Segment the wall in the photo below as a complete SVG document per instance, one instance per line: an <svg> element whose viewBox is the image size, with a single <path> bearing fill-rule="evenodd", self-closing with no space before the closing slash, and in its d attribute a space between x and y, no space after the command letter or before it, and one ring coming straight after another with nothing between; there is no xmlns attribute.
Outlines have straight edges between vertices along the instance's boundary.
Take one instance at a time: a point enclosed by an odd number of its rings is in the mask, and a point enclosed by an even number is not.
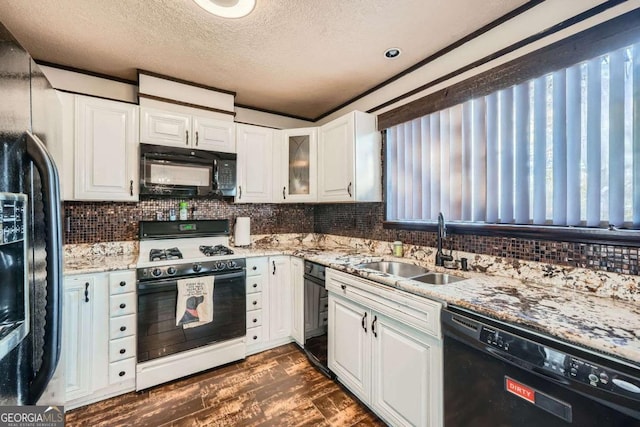
<svg viewBox="0 0 640 427"><path fill-rule="evenodd" d="M447 236L445 248L509 259L532 261L634 275L640 274L640 248L583 243L563 242L469 235L451 235ZM342 204L316 205L314 215L314 232L385 241L400 240L408 244L432 247L437 247L436 233L429 232L383 229L384 211L384 203L360 203L358 204Z"/></svg>
<svg viewBox="0 0 640 427"><path fill-rule="evenodd" d="M138 240L138 220L156 220L156 212L162 212L166 220L170 208L177 209L179 200L175 199L144 200L138 203L96 202L64 202L64 244L71 244ZM275 204L233 204L217 200L189 200L190 207L197 207L196 219L230 219L232 227L237 216L251 216L251 233L256 234L283 233L297 232L308 233L313 232L313 206L298 204L285 205Z"/></svg>

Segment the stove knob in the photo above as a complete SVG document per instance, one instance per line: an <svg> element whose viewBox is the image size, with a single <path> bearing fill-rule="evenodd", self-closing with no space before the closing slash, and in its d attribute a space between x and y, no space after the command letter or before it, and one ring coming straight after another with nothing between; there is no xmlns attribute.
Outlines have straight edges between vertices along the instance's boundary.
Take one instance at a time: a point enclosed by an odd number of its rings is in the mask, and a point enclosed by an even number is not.
<svg viewBox="0 0 640 427"><path fill-rule="evenodd" d="M172 275L176 274L177 271L175 267L170 267L167 269L167 273L170 275Z"/></svg>
<svg viewBox="0 0 640 427"><path fill-rule="evenodd" d="M156 277L161 276L162 274L162 270L159 268L154 268L152 272L152 275Z"/></svg>
<svg viewBox="0 0 640 427"><path fill-rule="evenodd" d="M193 266L193 270L194 272L198 272L202 270L202 266L199 264L194 264Z"/></svg>
<svg viewBox="0 0 640 427"><path fill-rule="evenodd" d="M225 268L225 263L223 262L218 262L216 265L217 269L221 270Z"/></svg>
<svg viewBox="0 0 640 427"><path fill-rule="evenodd" d="M234 268L238 265L233 261L228 261L227 263L227 267L230 268Z"/></svg>

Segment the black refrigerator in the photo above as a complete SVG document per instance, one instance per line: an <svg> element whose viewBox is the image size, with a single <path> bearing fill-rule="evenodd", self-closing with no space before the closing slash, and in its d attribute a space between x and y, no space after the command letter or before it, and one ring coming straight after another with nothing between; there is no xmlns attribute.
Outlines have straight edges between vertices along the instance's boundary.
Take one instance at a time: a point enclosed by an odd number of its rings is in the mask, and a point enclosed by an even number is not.
<svg viewBox="0 0 640 427"><path fill-rule="evenodd" d="M33 404L58 405L64 403L64 388L60 370L55 371L60 363L62 305L62 263L60 202L57 170L47 148L61 135L61 107L54 90L28 54L15 40L6 28L0 22L0 405L29 405Z"/></svg>

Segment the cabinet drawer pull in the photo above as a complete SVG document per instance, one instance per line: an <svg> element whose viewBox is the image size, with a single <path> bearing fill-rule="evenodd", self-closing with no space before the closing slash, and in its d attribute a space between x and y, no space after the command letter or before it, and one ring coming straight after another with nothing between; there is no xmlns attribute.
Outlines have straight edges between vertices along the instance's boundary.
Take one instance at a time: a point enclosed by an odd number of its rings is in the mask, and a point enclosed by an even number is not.
<svg viewBox="0 0 640 427"><path fill-rule="evenodd" d="M347 286L343 284L342 283L341 288L343 291L346 290Z"/></svg>
<svg viewBox="0 0 640 427"><path fill-rule="evenodd" d="M127 331L125 330L127 329L126 326L121 326L120 329L121 332Z"/></svg>
<svg viewBox="0 0 640 427"><path fill-rule="evenodd" d="M375 330L375 326L377 321L377 317L375 314L374 317L371 327L371 330L375 338L376 336L377 338L377 332Z"/></svg>
<svg viewBox="0 0 640 427"><path fill-rule="evenodd" d="M351 181L348 185L347 189L349 197L352 197L352 193L351 191L352 185Z"/></svg>
<svg viewBox="0 0 640 427"><path fill-rule="evenodd" d="M85 302L89 302L89 287L90 283L88 282L86 282L85 285L85 289L84 293L85 297Z"/></svg>
<svg viewBox="0 0 640 427"><path fill-rule="evenodd" d="M123 287L126 286L126 282L125 281L121 281L119 284L119 286Z"/></svg>
<svg viewBox="0 0 640 427"><path fill-rule="evenodd" d="M185 131L186 139L186 144L188 147L189 143L189 134L188 130Z"/></svg>
<svg viewBox="0 0 640 427"><path fill-rule="evenodd" d="M254 283L252 286L253 288L257 288L258 285L256 284L258 283ZM255 270L255 267L254 268Z"/></svg>
<svg viewBox="0 0 640 427"><path fill-rule="evenodd" d="M125 303L121 303L119 306L121 310L122 309L126 308L126 304Z"/></svg>
<svg viewBox="0 0 640 427"><path fill-rule="evenodd" d="M126 353L126 349L120 349L119 353L121 354L125 354Z"/></svg>
<svg viewBox="0 0 640 427"><path fill-rule="evenodd" d="M363 330L364 328L365 333L367 333L366 321L367 317L367 312L365 312L362 319L362 323L361 323Z"/></svg>
<svg viewBox="0 0 640 427"><path fill-rule="evenodd" d="M122 377L127 373L124 371L120 371L118 375L121 377Z"/></svg>

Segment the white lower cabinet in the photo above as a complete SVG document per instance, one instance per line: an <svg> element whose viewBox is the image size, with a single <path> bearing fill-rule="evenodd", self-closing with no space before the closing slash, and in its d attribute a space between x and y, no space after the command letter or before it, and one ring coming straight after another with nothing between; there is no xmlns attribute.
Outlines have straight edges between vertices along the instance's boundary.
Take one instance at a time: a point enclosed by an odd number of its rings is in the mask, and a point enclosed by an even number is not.
<svg viewBox="0 0 640 427"><path fill-rule="evenodd" d="M117 272L67 276L64 280L63 315L63 345L65 376L66 408L70 409L130 391L135 389L136 322L135 317L135 271L119 271Z"/></svg>
<svg viewBox="0 0 640 427"><path fill-rule="evenodd" d="M304 344L304 260L296 257L291 257L291 272L292 294L293 298L292 303L292 312L291 335L298 345L302 347Z"/></svg>
<svg viewBox="0 0 640 427"><path fill-rule="evenodd" d="M442 426L442 343L438 325L440 304L428 300L421 301L416 297L361 279L331 270L327 270L327 288L329 292L329 367L341 382L390 425L397 426Z"/></svg>
<svg viewBox="0 0 640 427"><path fill-rule="evenodd" d="M271 257L263 257L247 258L247 276L246 280L247 292L247 355L254 354L292 341L292 304L293 292L291 284L290 256L273 256Z"/></svg>

